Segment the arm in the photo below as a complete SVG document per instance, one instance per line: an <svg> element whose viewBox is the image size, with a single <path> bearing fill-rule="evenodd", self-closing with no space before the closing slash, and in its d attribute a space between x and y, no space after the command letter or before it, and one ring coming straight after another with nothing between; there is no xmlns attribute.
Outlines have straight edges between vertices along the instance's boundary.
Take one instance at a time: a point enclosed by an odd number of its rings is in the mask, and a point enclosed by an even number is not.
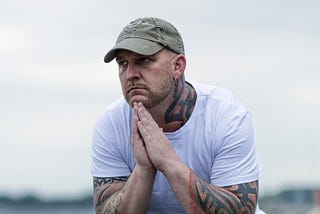
<svg viewBox="0 0 320 214"><path fill-rule="evenodd" d="M107 200L115 193L120 191L123 187L128 179L128 177L115 177L105 178L93 177L94 197L94 206L97 214L103 213L102 208L107 205L105 205ZM116 210L116 206L112 206L115 208Z"/></svg>
<svg viewBox="0 0 320 214"><path fill-rule="evenodd" d="M97 214L112 213L146 213L150 200L156 173L156 169L151 162L147 154L144 143L137 128L138 117L135 115L132 131L132 138L131 138L133 150L136 160L136 165L133 171L129 177L98 178L94 176L94 203Z"/></svg>
<svg viewBox="0 0 320 214"><path fill-rule="evenodd" d="M148 207L151 196L155 172L150 172L140 168L136 167L130 177L123 177L101 178L93 177L94 187L94 203L95 209L97 214L112 213L146 213L147 207Z"/></svg>
<svg viewBox="0 0 320 214"><path fill-rule="evenodd" d="M146 146L147 151L152 162L156 168L164 173L168 180L177 198L181 204L188 213L254 213L256 207L258 188L258 182L256 181L249 183L241 184L223 188L215 186L204 181L195 174L178 156L166 136L160 131L158 126L143 106L139 105L138 113L140 119L138 123L138 127Z"/></svg>
<svg viewBox="0 0 320 214"><path fill-rule="evenodd" d="M179 163L175 162L165 173L172 188L179 201L188 213L246 213L250 214L255 212L258 194L258 181L241 184L225 187L218 187L207 182L198 177L198 176L183 163Z"/></svg>

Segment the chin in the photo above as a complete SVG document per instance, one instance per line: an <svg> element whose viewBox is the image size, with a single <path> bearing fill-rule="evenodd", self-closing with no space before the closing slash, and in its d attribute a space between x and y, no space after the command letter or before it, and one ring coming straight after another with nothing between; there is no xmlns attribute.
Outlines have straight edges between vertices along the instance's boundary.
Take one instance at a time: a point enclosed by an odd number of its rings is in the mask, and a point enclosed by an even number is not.
<svg viewBox="0 0 320 214"><path fill-rule="evenodd" d="M135 102L139 103L137 102L141 102L147 109L148 103L149 103L147 99L139 98L130 98L132 99L127 99L128 104L132 107L133 107L133 103Z"/></svg>

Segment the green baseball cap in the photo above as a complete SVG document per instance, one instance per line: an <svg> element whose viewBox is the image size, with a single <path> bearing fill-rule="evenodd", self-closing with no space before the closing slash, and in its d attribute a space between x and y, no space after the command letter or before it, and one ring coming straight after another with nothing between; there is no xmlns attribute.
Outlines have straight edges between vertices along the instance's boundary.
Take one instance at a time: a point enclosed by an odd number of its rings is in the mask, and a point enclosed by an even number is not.
<svg viewBox="0 0 320 214"><path fill-rule="evenodd" d="M129 23L122 31L119 35L115 45L105 56L104 61L107 63L112 61L116 56L116 51L121 49L123 50L127 50L143 55L149 56L155 54L164 48L168 48L174 52L184 55L184 47L182 38L179 32L173 25L166 21L158 18L148 17L144 18L139 18Z"/></svg>

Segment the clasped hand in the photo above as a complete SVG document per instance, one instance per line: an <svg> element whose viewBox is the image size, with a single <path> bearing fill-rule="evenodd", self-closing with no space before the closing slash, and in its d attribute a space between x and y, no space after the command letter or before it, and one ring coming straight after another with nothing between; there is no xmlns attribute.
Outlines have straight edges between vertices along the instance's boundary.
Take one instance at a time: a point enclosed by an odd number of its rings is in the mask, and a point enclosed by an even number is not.
<svg viewBox="0 0 320 214"><path fill-rule="evenodd" d="M134 119L132 131L132 142L134 154L138 165L146 169L157 169L163 172L168 167L168 163L178 157L171 143L163 133L162 130L154 120L151 115L147 110L142 103L136 103L135 101L134 106Z"/></svg>

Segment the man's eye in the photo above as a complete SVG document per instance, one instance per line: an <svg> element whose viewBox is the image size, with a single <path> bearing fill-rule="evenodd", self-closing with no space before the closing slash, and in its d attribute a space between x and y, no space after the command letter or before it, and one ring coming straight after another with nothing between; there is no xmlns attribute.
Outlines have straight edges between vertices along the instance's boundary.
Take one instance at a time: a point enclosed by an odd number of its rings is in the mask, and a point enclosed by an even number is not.
<svg viewBox="0 0 320 214"><path fill-rule="evenodd" d="M117 62L119 66L123 66L127 65L128 62L126 61L117 61Z"/></svg>
<svg viewBox="0 0 320 214"><path fill-rule="evenodd" d="M142 57L144 58L140 58L137 60L138 64L144 64L150 62L150 59L148 58Z"/></svg>

